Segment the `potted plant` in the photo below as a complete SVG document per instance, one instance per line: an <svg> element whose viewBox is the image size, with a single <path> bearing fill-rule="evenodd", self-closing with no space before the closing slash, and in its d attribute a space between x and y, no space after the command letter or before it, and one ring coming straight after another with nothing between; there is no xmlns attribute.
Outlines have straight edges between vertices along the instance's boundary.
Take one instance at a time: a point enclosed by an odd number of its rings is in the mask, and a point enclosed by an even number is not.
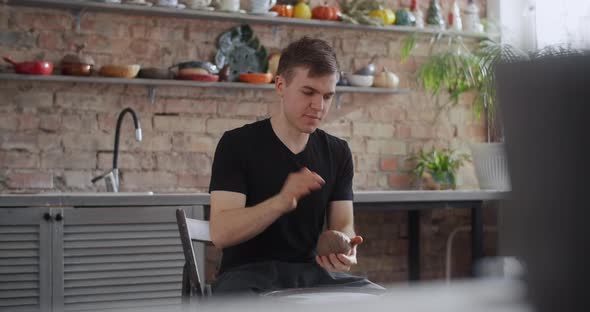
<svg viewBox="0 0 590 312"><path fill-rule="evenodd" d="M479 49L474 53L475 65L474 70L477 74L474 87L477 93L472 105L475 115L479 118L485 117L487 128L487 142L482 143L472 142L470 146L474 163L475 172L479 182L480 188L485 189L510 190L510 181L504 143L503 127L498 115L496 95L495 68L499 63L512 62L529 59L526 53L510 45L498 43L490 40L481 42Z"/></svg>
<svg viewBox="0 0 590 312"><path fill-rule="evenodd" d="M457 103L461 94L468 92L476 92L472 105L472 111L475 118L479 119L483 118L486 123L487 131L487 141L483 143L470 143L472 152L475 170L481 189L509 189L509 179L504 150L501 122L498 118L495 88L495 66L502 62L511 62L528 59L528 54L510 45L500 43L490 40L483 40L475 51L471 51L464 45L460 36L452 37L448 45L440 46L441 35L437 35L433 42L440 44L431 46L431 57L418 69L417 76L418 84L434 97L438 107L441 109L448 105L453 105ZM402 62L408 57L415 44L415 35L407 38L402 49ZM447 94L450 101L446 103L440 104L440 94Z"/></svg>
<svg viewBox="0 0 590 312"><path fill-rule="evenodd" d="M439 190L452 189L456 189L456 175L457 171L466 161L470 161L469 155L465 153L460 153L448 148L440 150L434 149L426 153L421 149L416 155L412 156L409 160L417 163L412 171L418 182L420 189Z"/></svg>

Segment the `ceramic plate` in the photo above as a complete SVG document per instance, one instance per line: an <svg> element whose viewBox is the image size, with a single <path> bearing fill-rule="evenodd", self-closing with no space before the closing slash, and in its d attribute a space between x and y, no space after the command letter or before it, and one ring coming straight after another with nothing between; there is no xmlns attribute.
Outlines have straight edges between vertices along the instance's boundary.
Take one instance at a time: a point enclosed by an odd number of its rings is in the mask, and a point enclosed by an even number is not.
<svg viewBox="0 0 590 312"><path fill-rule="evenodd" d="M245 10L233 11L225 10L221 10L221 9L218 11L229 13L240 13L245 14L246 12Z"/></svg>
<svg viewBox="0 0 590 312"><path fill-rule="evenodd" d="M173 8L184 9L187 7L184 4L170 5L155 4L154 6L158 7Z"/></svg>
<svg viewBox="0 0 590 312"><path fill-rule="evenodd" d="M192 74L188 74L186 75L178 75L174 78L180 80L190 80L204 82L215 82L219 81L219 76L217 75L208 75Z"/></svg>
<svg viewBox="0 0 590 312"><path fill-rule="evenodd" d="M267 16L274 17L278 16L278 13L276 12L272 12L273 11L269 12L248 12L248 14L262 16Z"/></svg>
<svg viewBox="0 0 590 312"><path fill-rule="evenodd" d="M265 48L254 34L250 26L244 25L235 27L220 35L217 41L218 50L215 58L215 62L218 68L222 68L227 64L230 70L229 81L236 81L240 73L263 73L267 71L268 67L268 55Z"/></svg>
<svg viewBox="0 0 590 312"><path fill-rule="evenodd" d="M189 7L189 9L203 11L213 11L216 9L213 7L209 6L207 7L201 7L195 8Z"/></svg>
<svg viewBox="0 0 590 312"><path fill-rule="evenodd" d="M123 2L125 4L137 5L152 6L153 4L151 2L139 1L128 0Z"/></svg>

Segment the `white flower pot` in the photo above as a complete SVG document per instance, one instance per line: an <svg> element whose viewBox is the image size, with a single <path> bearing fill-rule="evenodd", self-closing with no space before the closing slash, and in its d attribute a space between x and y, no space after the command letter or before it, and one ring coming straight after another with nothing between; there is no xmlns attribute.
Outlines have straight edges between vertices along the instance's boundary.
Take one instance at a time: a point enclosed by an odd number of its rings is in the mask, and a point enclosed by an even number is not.
<svg viewBox="0 0 590 312"><path fill-rule="evenodd" d="M490 189L506 191L510 189L510 180L504 143L471 143L470 146L476 175L481 189Z"/></svg>

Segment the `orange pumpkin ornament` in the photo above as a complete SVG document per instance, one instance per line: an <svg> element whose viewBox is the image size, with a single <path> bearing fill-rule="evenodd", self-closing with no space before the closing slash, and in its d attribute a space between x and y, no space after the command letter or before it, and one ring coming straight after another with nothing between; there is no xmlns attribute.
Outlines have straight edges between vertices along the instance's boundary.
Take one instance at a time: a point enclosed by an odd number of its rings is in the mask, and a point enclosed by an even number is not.
<svg viewBox="0 0 590 312"><path fill-rule="evenodd" d="M332 21L336 21L340 20L341 14L340 8L332 6L325 5L321 6L318 6L312 9L312 18L315 19Z"/></svg>
<svg viewBox="0 0 590 312"><path fill-rule="evenodd" d="M271 11L277 12L278 14L278 16L285 17L290 17L290 18L294 16L294 9L292 5L276 5L271 8Z"/></svg>

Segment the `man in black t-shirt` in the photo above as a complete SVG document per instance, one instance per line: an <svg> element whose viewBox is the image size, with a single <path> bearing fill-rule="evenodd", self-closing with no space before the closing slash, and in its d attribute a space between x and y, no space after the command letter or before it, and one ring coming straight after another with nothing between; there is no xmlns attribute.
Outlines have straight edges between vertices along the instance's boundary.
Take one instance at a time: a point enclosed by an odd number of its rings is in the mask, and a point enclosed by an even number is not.
<svg viewBox="0 0 590 312"><path fill-rule="evenodd" d="M324 41L305 37L288 45L281 55L274 85L281 99L281 111L269 118L225 132L218 144L213 164L210 188L211 198L210 226L213 243L223 250L220 274L213 286L213 293L242 292L259 292L289 288L332 286L336 285L381 288L365 279L346 274L356 262L356 245L362 243L362 238L354 233L352 194L353 167L352 155L347 143L317 128L329 110L339 76L338 63L333 49ZM324 228L324 219L328 229L340 231L349 236L354 246L349 254L332 254L328 256L316 256L315 251L318 238Z"/></svg>

